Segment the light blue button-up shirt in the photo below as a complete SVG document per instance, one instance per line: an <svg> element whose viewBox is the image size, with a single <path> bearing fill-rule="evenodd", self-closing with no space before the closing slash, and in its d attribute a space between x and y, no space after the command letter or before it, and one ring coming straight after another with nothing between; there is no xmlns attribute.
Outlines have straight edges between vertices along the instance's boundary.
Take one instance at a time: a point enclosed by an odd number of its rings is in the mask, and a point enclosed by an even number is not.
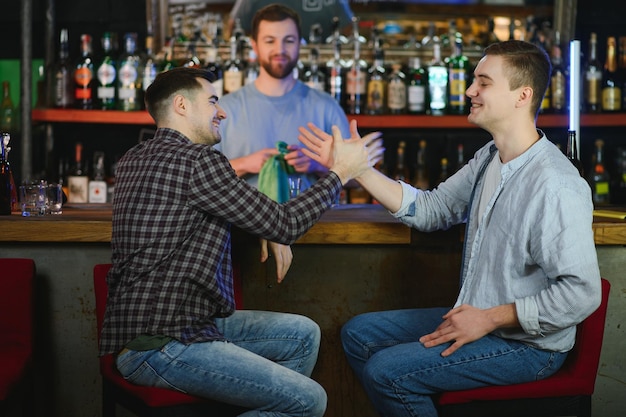
<svg viewBox="0 0 626 417"><path fill-rule="evenodd" d="M520 156L502 166L500 182L482 214L482 221L478 221L478 207L486 168L493 157L499 157L493 141L482 147L462 169L432 191L420 191L403 182L403 200L400 210L392 214L404 223L421 231L433 231L467 221L461 274L461 288L455 305L468 304L482 309L514 302L521 328L495 330L496 335L518 340L538 348L563 352L571 349L575 340L575 326L599 307L601 296L601 282L592 230L593 208L589 186L558 148L540 131L541 139Z"/></svg>

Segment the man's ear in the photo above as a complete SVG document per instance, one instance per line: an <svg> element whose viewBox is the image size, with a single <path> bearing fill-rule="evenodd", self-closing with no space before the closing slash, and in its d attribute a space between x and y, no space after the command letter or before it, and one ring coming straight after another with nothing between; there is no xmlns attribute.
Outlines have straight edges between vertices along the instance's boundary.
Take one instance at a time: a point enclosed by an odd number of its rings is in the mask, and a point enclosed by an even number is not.
<svg viewBox="0 0 626 417"><path fill-rule="evenodd" d="M183 115L185 114L186 110L187 103L185 98L183 95L177 94L173 99L173 104L172 102L173 108L175 113Z"/></svg>
<svg viewBox="0 0 626 417"><path fill-rule="evenodd" d="M517 107L522 107L531 105L532 100L534 93L533 89L531 87L527 86L521 88L519 94L518 98L517 103L516 102Z"/></svg>

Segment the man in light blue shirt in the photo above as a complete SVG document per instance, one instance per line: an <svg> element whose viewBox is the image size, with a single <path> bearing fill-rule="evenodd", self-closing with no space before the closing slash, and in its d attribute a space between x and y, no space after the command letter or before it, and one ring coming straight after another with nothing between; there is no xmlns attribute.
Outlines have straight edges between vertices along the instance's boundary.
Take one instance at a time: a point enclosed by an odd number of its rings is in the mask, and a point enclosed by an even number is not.
<svg viewBox="0 0 626 417"><path fill-rule="evenodd" d="M520 40L489 45L474 72L474 81L465 94L472 100L468 120L489 132L493 139L476 153L466 166L432 191L421 191L405 183L392 180L372 169L356 180L403 223L422 231L433 231L466 222L460 293L454 307L367 313L353 318L342 328L342 343L350 364L379 413L385 416L436 417L437 413L431 395L444 391L461 390L490 385L507 385L546 378L558 371L575 341L576 326L600 305L601 283L592 230L593 208L589 186L570 162L536 127L536 116L548 83L551 67L547 53L534 45ZM311 126L312 132L302 129L302 136L318 146L331 141L329 136Z"/></svg>

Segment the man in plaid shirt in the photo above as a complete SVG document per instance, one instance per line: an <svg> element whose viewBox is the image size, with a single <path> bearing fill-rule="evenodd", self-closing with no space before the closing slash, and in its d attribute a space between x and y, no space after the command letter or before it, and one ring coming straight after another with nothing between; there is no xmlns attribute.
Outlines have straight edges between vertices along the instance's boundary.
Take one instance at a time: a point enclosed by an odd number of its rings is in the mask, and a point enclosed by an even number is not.
<svg viewBox="0 0 626 417"><path fill-rule="evenodd" d="M245 416L322 416L326 407L326 395L322 387L310 378L318 354L320 331L318 325L306 317L275 312L235 311L233 292L230 241L230 224L259 237L284 244L291 244L307 231L333 203L343 184L365 171L372 163L365 145L381 146L374 135L343 141L336 127L332 130L337 140L314 151L330 161L330 173L304 193L281 206L236 176L227 159L211 147L220 141L219 123L227 116L219 106L210 72L191 68L177 68L159 75L146 92L146 105L157 126L155 137L130 149L119 162L116 174L116 189L113 206L112 268L107 278L109 292L100 348L100 354L117 353L117 367L127 380L140 385L164 387L249 408Z"/></svg>

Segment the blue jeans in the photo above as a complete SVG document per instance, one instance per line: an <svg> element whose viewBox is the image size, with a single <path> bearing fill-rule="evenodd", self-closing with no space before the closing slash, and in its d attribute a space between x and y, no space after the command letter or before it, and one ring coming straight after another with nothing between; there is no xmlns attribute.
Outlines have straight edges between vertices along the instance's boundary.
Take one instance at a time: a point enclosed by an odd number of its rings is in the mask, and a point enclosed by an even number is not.
<svg viewBox="0 0 626 417"><path fill-rule="evenodd" d="M325 413L327 398L324 389L310 377L317 359L321 335L319 327L315 322L303 316L282 313L242 310L229 317L216 320L218 327L228 340L186 344L174 340L159 350L139 351L129 351L118 356L117 367L127 380L139 385L169 388L202 397L240 406L252 410L240 415L245 417L262 416L283 416L314 417L321 416Z"/></svg>
<svg viewBox="0 0 626 417"><path fill-rule="evenodd" d="M518 342L490 335L465 345L448 357L442 357L441 353L449 344L426 348L418 341L421 336L433 332L442 321L442 317L450 308L434 308L430 309L414 309L367 313L354 317L342 327L341 339L348 361L380 416L395 417L437 417L437 412L431 395L439 392L468 389L489 385L505 385L543 379L557 371L568 354L540 350Z"/></svg>

